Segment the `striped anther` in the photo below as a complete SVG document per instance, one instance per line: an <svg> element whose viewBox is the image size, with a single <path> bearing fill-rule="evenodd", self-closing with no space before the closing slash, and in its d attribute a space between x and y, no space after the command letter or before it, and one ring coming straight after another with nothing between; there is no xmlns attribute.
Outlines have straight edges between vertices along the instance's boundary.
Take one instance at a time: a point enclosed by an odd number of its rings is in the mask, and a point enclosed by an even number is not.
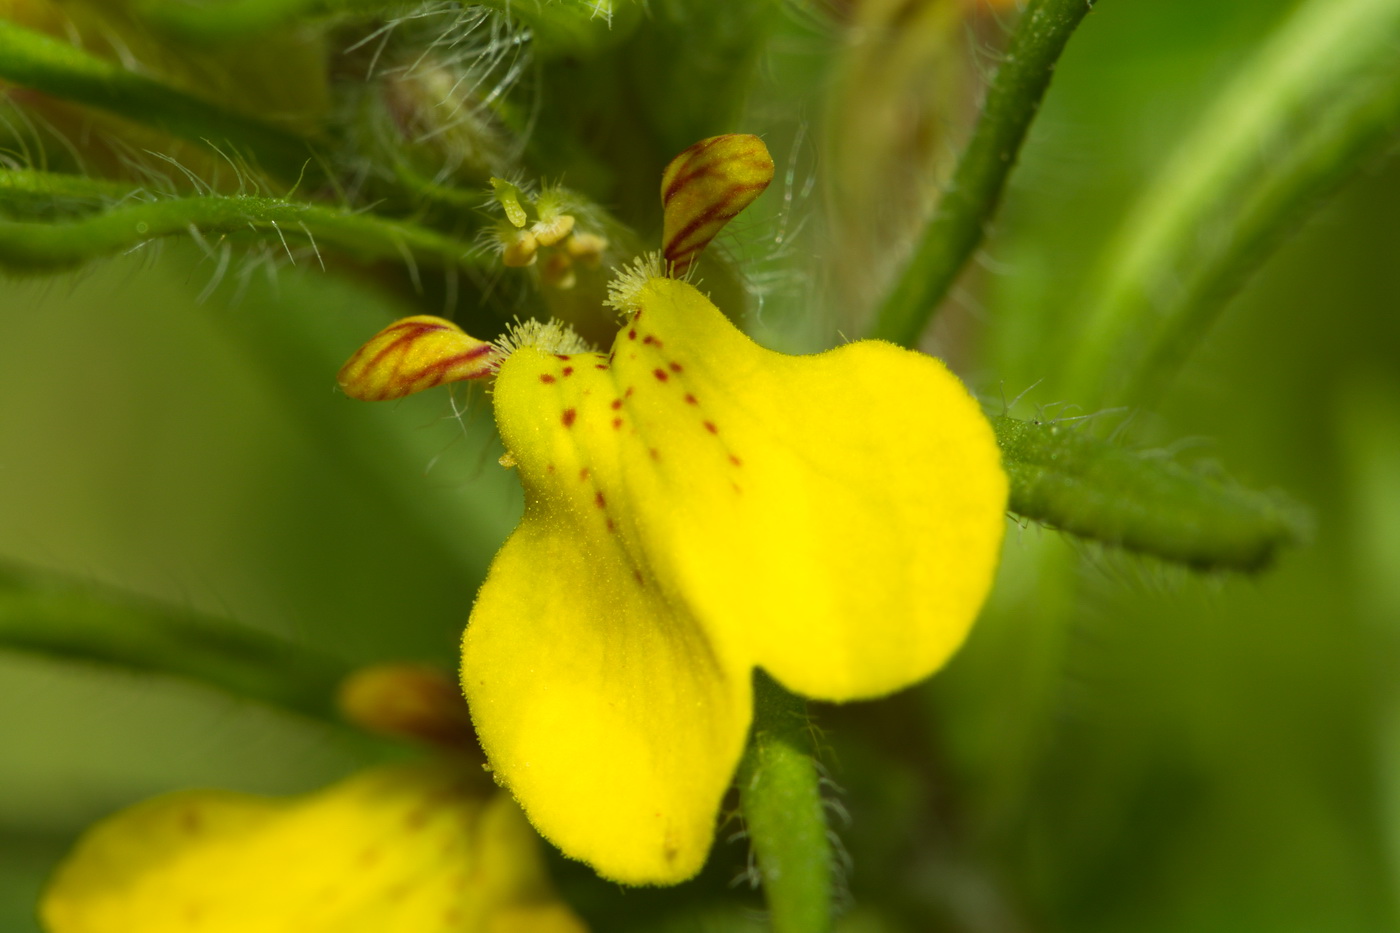
<svg viewBox="0 0 1400 933"><path fill-rule="evenodd" d="M751 203L772 182L774 163L763 141L756 136L744 134L729 134L705 139L686 149L668 165L662 177L661 194L664 212L663 253L675 274L683 273L726 223Z"/></svg>
<svg viewBox="0 0 1400 933"><path fill-rule="evenodd" d="M450 321L435 316L421 315L399 320L378 333L359 349L338 372L338 383L349 397L365 401L378 401L396 399L450 382L484 378L493 375L503 355L493 344L473 339Z"/></svg>

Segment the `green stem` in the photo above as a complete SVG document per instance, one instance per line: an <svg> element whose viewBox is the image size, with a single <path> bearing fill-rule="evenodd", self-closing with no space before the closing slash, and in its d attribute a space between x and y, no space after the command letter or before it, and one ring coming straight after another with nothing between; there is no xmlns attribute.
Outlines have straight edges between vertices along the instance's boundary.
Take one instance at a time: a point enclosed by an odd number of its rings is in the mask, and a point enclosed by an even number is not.
<svg viewBox="0 0 1400 933"><path fill-rule="evenodd" d="M265 169L282 177L294 179L315 166L310 144L300 137L254 119L220 109L217 104L181 92L43 34L0 20L0 78L59 98L99 108L190 141L229 145Z"/></svg>
<svg viewBox="0 0 1400 933"><path fill-rule="evenodd" d="M213 2L190 2L186 0L164 0L149 4L148 16L159 24L186 37L204 41L222 41L262 32L299 20L338 17L381 17L388 20L411 11L418 5L406 0L269 0L217 0ZM584 54L600 51L625 38L638 19L642 5L635 0L478 0L478 4L513 16L530 28L538 50L545 54Z"/></svg>
<svg viewBox="0 0 1400 933"><path fill-rule="evenodd" d="M0 266L23 272L72 266L96 257L132 248L153 239L170 236L218 237L255 235L280 237L283 243L294 241L330 246L365 260L385 260L443 268L481 268L487 264L487 256L478 246L405 222L273 198L242 196L203 196L131 203L78 219L52 223L0 220Z"/></svg>
<svg viewBox="0 0 1400 933"><path fill-rule="evenodd" d="M1012 35L1002 62L990 84L979 119L949 185L909 259L878 311L869 335L909 346L916 342L972 254L984 238L1029 127L1049 85L1053 70L1074 30L1092 7L1092 0L1032 0Z"/></svg>
<svg viewBox="0 0 1400 933"><path fill-rule="evenodd" d="M1151 401L1206 331L1237 286L1323 196L1388 146L1400 125L1400 6L1391 0L1310 0L1295 11L1264 48L1245 64L1181 144L1106 249L1097 286L1084 304L1084 325L1068 363L1069 396L1084 404Z"/></svg>
<svg viewBox="0 0 1400 933"><path fill-rule="evenodd" d="M832 928L832 853L811 745L810 726L803 701L787 692L761 672L754 673L754 720L752 736L739 770L738 781L742 812L757 859L774 933L824 933Z"/></svg>
<svg viewBox="0 0 1400 933"><path fill-rule="evenodd" d="M189 680L318 719L340 721L335 704L337 687L350 668L267 634L187 611L178 611L11 566L0 566L0 649L24 651L58 659L83 661L122 669L156 673Z"/></svg>

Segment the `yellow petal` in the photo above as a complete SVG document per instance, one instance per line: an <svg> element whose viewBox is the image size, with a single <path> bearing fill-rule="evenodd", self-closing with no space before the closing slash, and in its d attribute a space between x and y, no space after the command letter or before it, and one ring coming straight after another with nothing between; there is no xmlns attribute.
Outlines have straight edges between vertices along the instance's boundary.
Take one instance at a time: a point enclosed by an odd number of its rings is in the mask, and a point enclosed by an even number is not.
<svg viewBox="0 0 1400 933"><path fill-rule="evenodd" d="M532 831L506 795L483 793L478 782L446 764L388 767L366 772L307 797L279 800L221 791L191 791L162 796L124 811L93 827L58 871L40 906L49 933L433 933L475 933L492 930L498 913L553 906ZM561 920L553 929L582 933L583 925L559 906Z"/></svg>
<svg viewBox="0 0 1400 933"><path fill-rule="evenodd" d="M688 283L653 277L627 293L636 311L608 355L558 356L523 348L501 365L494 396L499 429L526 489L526 518L498 557L479 595L464 642L464 685L487 757L540 831L564 851L620 881L666 883L697 869L710 840L719 798L737 763L748 718L750 669L757 664L805 696L839 700L877 696L921 680L940 667L965 636L990 586L1003 529L1007 489L992 431L976 403L939 361L889 344L865 341L812 357L789 357L758 348Z"/></svg>
<svg viewBox="0 0 1400 933"><path fill-rule="evenodd" d="M526 478L533 493L525 521L497 556L479 596L464 638L463 683L483 749L537 828L566 854L589 862L604 877L630 884L674 883L694 875L704 863L712 838L715 815L742 748L750 717L749 666L717 655L697 623L651 580L643 579L607 524L613 518L577 456L563 444L554 456L529 466L561 478L558 489L545 490ZM576 354L573 364L602 357ZM523 349L516 356L542 355Z"/></svg>

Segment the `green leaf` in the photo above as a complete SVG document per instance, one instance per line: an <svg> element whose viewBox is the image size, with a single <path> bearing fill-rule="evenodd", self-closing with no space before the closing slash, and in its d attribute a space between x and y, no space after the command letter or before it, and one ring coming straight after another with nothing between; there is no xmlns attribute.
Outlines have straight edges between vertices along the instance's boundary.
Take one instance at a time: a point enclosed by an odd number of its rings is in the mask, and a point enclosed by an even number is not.
<svg viewBox="0 0 1400 933"><path fill-rule="evenodd" d="M1077 536L1201 570L1259 571L1270 565L1283 547L1301 542L1305 528L1297 508L1280 497L1245 489L1223 478L1205 475L1166 460L1115 446L1065 422L1023 421L1004 416L992 419L1011 485L1010 510L1024 518L1044 523Z"/></svg>
<svg viewBox="0 0 1400 933"><path fill-rule="evenodd" d="M349 671L348 666L269 635L230 622L170 608L11 565L0 565L0 649L18 650L54 658L86 662L196 681L237 695L316 718L339 721L335 705L338 684Z"/></svg>
<svg viewBox="0 0 1400 933"><path fill-rule="evenodd" d="M1069 396L1084 404L1150 402L1209 327L1239 284L1331 190L1381 154L1400 130L1400 5L1390 0L1310 0L1298 7L1263 49L1243 64L1135 205L1103 254L1102 269L1083 307L1083 325L1068 362Z"/></svg>

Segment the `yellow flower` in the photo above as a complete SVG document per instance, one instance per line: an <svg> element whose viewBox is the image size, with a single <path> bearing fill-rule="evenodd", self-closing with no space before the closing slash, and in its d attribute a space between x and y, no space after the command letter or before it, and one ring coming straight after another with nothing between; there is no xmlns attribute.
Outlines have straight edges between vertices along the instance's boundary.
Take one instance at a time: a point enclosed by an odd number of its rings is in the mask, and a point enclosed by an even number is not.
<svg viewBox="0 0 1400 933"><path fill-rule="evenodd" d="M991 585L1003 530L1007 485L991 429L974 399L940 361L884 342L862 341L807 358L766 351L746 337L694 286L664 275L661 260L640 263L614 286L613 302L626 320L606 355L519 338L464 378L495 377L494 411L509 463L518 468L526 498L525 518L494 559L463 636L462 681L480 740L498 780L512 792L540 833L608 878L631 884L675 884L699 871L711 845L719 806L736 768L751 720L753 668L762 667L788 690L834 702L885 695L923 679L940 667L965 637ZM426 381L411 342L376 339L378 365L366 367L362 351L341 374L351 395L382 398ZM690 203L697 224L667 223L668 252L694 256L692 230L717 212ZM714 185L725 169L710 145L695 176L729 197L749 182ZM487 358L471 337L449 340L435 329L444 359ZM687 173L667 170L671 197ZM753 137L742 137L750 172Z"/></svg>
<svg viewBox="0 0 1400 933"><path fill-rule="evenodd" d="M93 827L59 870L41 902L41 916L49 933L515 933L584 933L586 927L551 893L533 832L507 794L485 791L462 767L436 762L376 768L304 797L281 800L223 791L177 792L136 805Z"/></svg>

